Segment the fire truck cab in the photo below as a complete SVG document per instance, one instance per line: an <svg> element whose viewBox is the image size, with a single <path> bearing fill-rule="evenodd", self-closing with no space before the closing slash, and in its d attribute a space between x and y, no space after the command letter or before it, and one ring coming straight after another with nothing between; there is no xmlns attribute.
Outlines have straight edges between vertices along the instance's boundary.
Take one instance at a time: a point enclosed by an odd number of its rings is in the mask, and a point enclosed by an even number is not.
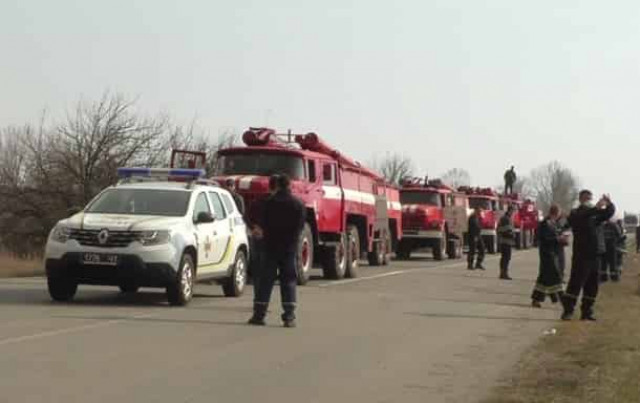
<svg viewBox="0 0 640 403"><path fill-rule="evenodd" d="M229 178L235 181L237 191L244 199L246 207L246 218L250 223L255 221L259 203L269 195L268 178L274 174L287 174L291 179L291 190L306 206L307 220L298 245L298 282L303 285L308 281L314 260L321 263L324 277L334 279L357 276L360 257L366 253L370 265L386 265L389 261L389 255L396 245L401 234L401 215L398 189L386 183L381 176L344 156L321 141L314 132L302 135L280 134L269 128L251 128L243 134L244 147L236 147L220 150L214 179L224 185Z"/></svg>
<svg viewBox="0 0 640 403"><path fill-rule="evenodd" d="M497 224L503 212L501 206L501 202L499 194L491 188L481 188L461 187L457 190L466 194L468 198L470 209L474 209L479 206L482 210L480 218L481 232L488 253L494 254L498 251L497 238Z"/></svg>
<svg viewBox="0 0 640 403"><path fill-rule="evenodd" d="M398 259L408 259L414 250L422 248L431 248L435 260L442 260L446 254L450 258L462 258L463 234L466 230L468 202L466 194L455 191L438 180L425 181L421 179L413 178L404 180L400 192L400 199L402 206L402 215L403 235L397 250Z"/></svg>

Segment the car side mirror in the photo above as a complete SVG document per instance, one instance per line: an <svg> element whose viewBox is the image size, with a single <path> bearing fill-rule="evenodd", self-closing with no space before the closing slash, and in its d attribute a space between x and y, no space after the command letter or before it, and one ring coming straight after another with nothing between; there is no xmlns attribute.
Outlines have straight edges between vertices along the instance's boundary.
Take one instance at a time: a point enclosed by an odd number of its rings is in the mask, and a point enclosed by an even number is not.
<svg viewBox="0 0 640 403"><path fill-rule="evenodd" d="M215 217L210 214L211 213L205 212L200 212L197 216L195 224L211 223L215 221Z"/></svg>

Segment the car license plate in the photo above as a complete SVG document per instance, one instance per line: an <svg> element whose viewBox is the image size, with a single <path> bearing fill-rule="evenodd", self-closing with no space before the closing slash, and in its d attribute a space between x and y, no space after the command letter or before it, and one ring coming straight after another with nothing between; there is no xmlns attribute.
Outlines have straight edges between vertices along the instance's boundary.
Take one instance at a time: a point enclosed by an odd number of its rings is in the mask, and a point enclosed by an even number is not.
<svg viewBox="0 0 640 403"><path fill-rule="evenodd" d="M116 255L105 254L89 253L85 253L83 256L83 263L90 265L115 266L118 264L118 256Z"/></svg>

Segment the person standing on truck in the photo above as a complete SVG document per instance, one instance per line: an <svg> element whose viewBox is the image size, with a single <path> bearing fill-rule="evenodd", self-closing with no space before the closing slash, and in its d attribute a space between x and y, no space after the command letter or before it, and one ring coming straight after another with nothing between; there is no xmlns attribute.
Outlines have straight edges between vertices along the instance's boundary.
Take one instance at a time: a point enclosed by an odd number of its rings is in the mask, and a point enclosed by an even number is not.
<svg viewBox="0 0 640 403"><path fill-rule="evenodd" d="M226 180L226 188L231 194L233 198L239 212L244 216L245 214L245 205L243 197L239 194L237 192L235 180L230 178Z"/></svg>
<svg viewBox="0 0 640 403"><path fill-rule="evenodd" d="M282 320L285 327L291 328L296 327L295 317L297 276L296 271L296 250L305 221L305 208L302 202L291 194L290 181L288 175L278 175L277 180L277 192L265 202L262 221L264 225L262 229L266 256L266 261L258 276L258 285L254 301L254 312L248 324L257 325L265 325L265 319L272 291L276 278L279 279L283 309Z"/></svg>
<svg viewBox="0 0 640 403"><path fill-rule="evenodd" d="M481 234L481 229L480 218L482 207L476 206L468 221L468 240L469 244L468 265L468 270L472 270L476 269L485 270L484 266L482 265L485 254L485 246ZM477 252L477 260L475 261L476 252ZM474 259L476 264L474 266Z"/></svg>
<svg viewBox="0 0 640 403"><path fill-rule="evenodd" d="M562 274L559 265L559 251L563 250L564 246L568 241L568 235L562 233L562 229L558 222L560 218L560 210L559 206L554 204L549 208L549 213L545 219L538 224L539 273L532 295L532 306L539 309L548 295L553 303L557 303L563 293Z"/></svg>
<svg viewBox="0 0 640 403"><path fill-rule="evenodd" d="M507 210L499 222L497 230L498 240L501 255L500 262L500 279L508 280L512 280L508 272L512 253L512 249L515 244L515 233L512 220L513 206L509 206Z"/></svg>
<svg viewBox="0 0 640 403"><path fill-rule="evenodd" d="M515 172L515 167L511 165L511 168L505 172L504 176L505 186L505 195L513 194L514 192L514 186L517 180L517 176Z"/></svg>
<svg viewBox="0 0 640 403"><path fill-rule="evenodd" d="M580 206L572 210L568 220L574 234L572 265L570 280L565 293L562 298L563 309L562 320L572 320L575 306L580 295L582 292L581 320L595 321L593 310L598 292L598 281L599 257L603 252L599 234L601 225L612 217L615 212L615 207L608 195L604 195L594 207L592 192L583 189L579 194Z"/></svg>

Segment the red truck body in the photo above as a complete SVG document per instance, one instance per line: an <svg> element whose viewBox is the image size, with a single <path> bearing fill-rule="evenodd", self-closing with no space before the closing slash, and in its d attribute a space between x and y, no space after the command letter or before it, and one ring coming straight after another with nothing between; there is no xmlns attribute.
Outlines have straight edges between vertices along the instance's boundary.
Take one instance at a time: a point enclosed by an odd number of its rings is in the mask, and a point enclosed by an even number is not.
<svg viewBox="0 0 640 403"><path fill-rule="evenodd" d="M326 278L356 277L360 257L365 253L371 265L387 265L390 253L402 235L400 202L398 189L386 183L381 176L344 156L321 141L316 134L295 135L290 134L280 135L268 128L251 128L242 135L246 146L223 149L218 152L218 165L213 179L224 185L228 179L234 180L239 194L244 198L248 221L253 222L256 203L269 196L268 181L272 174L287 174L291 179L292 193L303 202L307 211L307 223L303 232L298 250L298 277L301 284L306 283L314 259L321 263Z"/></svg>
<svg viewBox="0 0 640 403"><path fill-rule="evenodd" d="M446 209L457 206L464 209L463 215L466 219L466 210L468 206L467 196L463 193L458 192L437 180L433 180L426 183L414 179L404 181L400 191L400 199L402 206L402 215L403 235L397 251L399 258L408 259L413 251L422 248L431 248L435 260L442 260L446 254L451 258L458 258L462 256L462 234L456 234L451 223L451 216L446 213Z"/></svg>

